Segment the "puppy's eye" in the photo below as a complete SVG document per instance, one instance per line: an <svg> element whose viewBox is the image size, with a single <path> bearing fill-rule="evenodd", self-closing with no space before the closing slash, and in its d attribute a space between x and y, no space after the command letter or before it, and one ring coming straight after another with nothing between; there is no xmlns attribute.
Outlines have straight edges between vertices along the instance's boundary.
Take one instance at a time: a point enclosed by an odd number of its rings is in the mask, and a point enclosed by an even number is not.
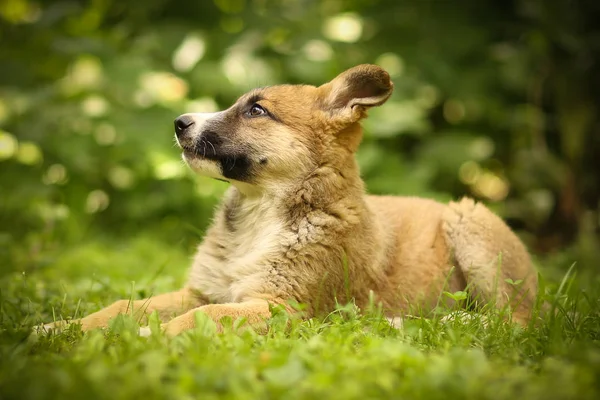
<svg viewBox="0 0 600 400"><path fill-rule="evenodd" d="M246 113L250 116L254 117L263 115L267 114L266 110L264 108L257 104L255 104L249 109L250 110Z"/></svg>

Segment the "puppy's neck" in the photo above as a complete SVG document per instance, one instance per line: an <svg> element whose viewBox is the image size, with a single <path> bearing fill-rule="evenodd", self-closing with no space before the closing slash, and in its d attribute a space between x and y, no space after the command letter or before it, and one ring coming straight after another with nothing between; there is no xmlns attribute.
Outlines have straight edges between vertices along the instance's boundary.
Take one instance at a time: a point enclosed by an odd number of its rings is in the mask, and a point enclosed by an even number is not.
<svg viewBox="0 0 600 400"><path fill-rule="evenodd" d="M351 208L360 209L364 203L364 184L360 177L358 165L353 157L348 157L345 163L325 164L319 166L308 176L291 188L283 200L287 210L298 217L316 210L326 211L339 208L340 204L348 205L352 204Z"/></svg>
<svg viewBox="0 0 600 400"><path fill-rule="evenodd" d="M238 201L249 201L256 202L260 200L264 201L279 202L279 200L286 202L291 199L300 196L299 201L326 203L330 201L335 201L341 197L358 196L364 194L364 185L359 172L359 168L354 158L351 154L342 161L338 158L335 162L328 162L317 166L305 176L289 181L275 181L258 185L254 185L242 182L232 181L231 185L236 189Z"/></svg>

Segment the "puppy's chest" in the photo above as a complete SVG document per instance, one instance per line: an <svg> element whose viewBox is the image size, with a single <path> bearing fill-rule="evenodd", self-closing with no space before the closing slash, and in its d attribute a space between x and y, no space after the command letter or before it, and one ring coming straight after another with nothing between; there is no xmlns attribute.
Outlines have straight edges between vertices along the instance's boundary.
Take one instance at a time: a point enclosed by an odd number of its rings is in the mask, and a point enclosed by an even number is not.
<svg viewBox="0 0 600 400"><path fill-rule="evenodd" d="M192 273L192 284L213 301L220 302L238 301L251 293L260 292L262 286L266 284L273 267L273 261L285 253L286 243L290 236L289 230L273 204L246 201L242 204L231 203L224 206L216 220L216 230L208 240L210 247L198 255Z"/></svg>
<svg viewBox="0 0 600 400"><path fill-rule="evenodd" d="M222 237L223 245L227 251L223 254L227 264L226 271L233 278L239 278L260 268L271 256L282 252L288 235L285 222L278 213L276 207L264 202L252 202L248 201L241 204L224 208L223 213L224 219Z"/></svg>

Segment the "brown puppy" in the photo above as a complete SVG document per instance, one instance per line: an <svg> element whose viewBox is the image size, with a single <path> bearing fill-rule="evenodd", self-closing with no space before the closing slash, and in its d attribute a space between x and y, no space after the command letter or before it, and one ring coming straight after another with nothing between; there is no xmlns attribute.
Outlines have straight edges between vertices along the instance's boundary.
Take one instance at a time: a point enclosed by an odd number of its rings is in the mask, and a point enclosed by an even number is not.
<svg viewBox="0 0 600 400"><path fill-rule="evenodd" d="M176 135L186 163L198 174L229 181L231 185L195 257L186 287L179 291L133 302L122 300L77 322L85 330L106 326L109 320L120 313L131 312L146 314L157 311L164 321L163 328L168 335L175 335L194 326L194 314L201 311L218 323L223 316L246 317L251 324L270 317L269 303L288 306L290 300L307 305L307 315L332 310L336 304L354 300L359 307L365 307L371 298L380 303L388 316L400 316L415 308L425 313L434 309L442 292L465 290L479 302L490 302L498 307L511 306L513 320L525 323L530 317L537 289L537 276L525 247L504 222L482 205L468 199L445 205L427 199L367 196L354 156L362 137L360 122L369 108L383 104L392 93L393 85L386 71L374 65L360 65L344 72L330 82L318 87L303 85L283 85L257 89L243 96L227 110L210 114L184 114L175 120ZM63 327L64 323L60 321L43 327L51 330ZM517 285L507 283L506 278L523 281Z"/></svg>

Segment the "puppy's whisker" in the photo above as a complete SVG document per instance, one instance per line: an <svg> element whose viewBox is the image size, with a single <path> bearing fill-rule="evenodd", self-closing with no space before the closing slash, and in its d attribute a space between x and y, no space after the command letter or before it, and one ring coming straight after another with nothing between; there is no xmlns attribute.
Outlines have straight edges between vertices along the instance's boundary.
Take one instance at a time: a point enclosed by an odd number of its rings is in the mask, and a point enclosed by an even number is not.
<svg viewBox="0 0 600 400"><path fill-rule="evenodd" d="M212 143L211 142L207 140L208 144L212 147L214 155L216 156L217 154L216 150Z"/></svg>

